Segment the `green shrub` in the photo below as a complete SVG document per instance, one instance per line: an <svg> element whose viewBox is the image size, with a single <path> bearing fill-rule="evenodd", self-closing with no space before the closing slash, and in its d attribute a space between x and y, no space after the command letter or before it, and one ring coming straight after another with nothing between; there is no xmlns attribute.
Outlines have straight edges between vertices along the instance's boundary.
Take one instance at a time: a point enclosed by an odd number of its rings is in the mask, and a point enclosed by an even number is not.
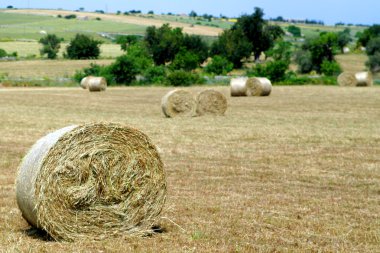
<svg viewBox="0 0 380 253"><path fill-rule="evenodd" d="M337 62L333 61L330 61L324 60L321 65L321 73L327 76L338 76L342 71L340 66Z"/></svg>
<svg viewBox="0 0 380 253"><path fill-rule="evenodd" d="M368 56L369 60L366 63L366 64L370 69L373 73L380 72L380 52L376 52L375 54L371 55Z"/></svg>
<svg viewBox="0 0 380 253"><path fill-rule="evenodd" d="M76 34L75 38L71 40L69 45L66 50L66 54L64 56L70 59L96 59L99 57L100 53L100 44L103 42L95 40L83 34Z"/></svg>
<svg viewBox="0 0 380 253"><path fill-rule="evenodd" d="M178 70L182 69L185 70L189 71L197 68L199 63L199 60L197 55L191 52L184 51L180 51L175 57L173 61L170 66L171 69Z"/></svg>
<svg viewBox="0 0 380 253"><path fill-rule="evenodd" d="M280 60L279 61L269 62L265 64L259 64L254 67L251 71L248 71L248 75L251 76L265 77L269 79L273 82L277 82L285 79L286 75L286 71L288 70L288 62Z"/></svg>
<svg viewBox="0 0 380 253"><path fill-rule="evenodd" d="M104 77L107 81L108 86L109 85L112 85L114 82L112 74L110 73L109 66L104 66L92 63L91 62L90 67L84 68L82 70L76 71L73 77L74 80L79 83L84 77L89 76L100 76Z"/></svg>
<svg viewBox="0 0 380 253"><path fill-rule="evenodd" d="M72 14L64 16L65 19L76 19L77 16L75 14Z"/></svg>
<svg viewBox="0 0 380 253"><path fill-rule="evenodd" d="M113 77L116 83L121 84L125 84L129 85L130 84L135 80L136 76L139 72L138 66L136 64L133 57L131 57L127 55L123 55L118 57L114 63L109 67L109 72Z"/></svg>
<svg viewBox="0 0 380 253"><path fill-rule="evenodd" d="M6 51L5 50L0 48L0 58L6 57L8 55Z"/></svg>
<svg viewBox="0 0 380 253"><path fill-rule="evenodd" d="M147 83L161 84L164 83L166 76L166 69L164 66L160 65L161 66L152 66L146 69L143 74L146 80L144 81Z"/></svg>
<svg viewBox="0 0 380 253"><path fill-rule="evenodd" d="M167 76L166 81L167 84L173 86L189 86L193 84L199 84L204 82L204 80L197 75L190 72L187 72L183 70L177 70L172 72Z"/></svg>
<svg viewBox="0 0 380 253"><path fill-rule="evenodd" d="M205 72L208 73L219 75L224 75L233 70L233 64L224 57L217 55L213 57L211 61L205 68Z"/></svg>

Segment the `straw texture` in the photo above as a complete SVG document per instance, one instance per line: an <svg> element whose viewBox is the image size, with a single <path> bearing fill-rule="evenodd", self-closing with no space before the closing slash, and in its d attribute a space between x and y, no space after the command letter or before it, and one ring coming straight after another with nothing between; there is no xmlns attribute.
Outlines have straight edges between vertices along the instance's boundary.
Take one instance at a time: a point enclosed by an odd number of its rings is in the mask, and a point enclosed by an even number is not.
<svg viewBox="0 0 380 253"><path fill-rule="evenodd" d="M254 78L249 78L246 83L247 89L247 96L269 96L271 92L272 88L272 85L269 79L261 77L252 77Z"/></svg>
<svg viewBox="0 0 380 253"><path fill-rule="evenodd" d="M161 107L163 112L166 117L192 116L194 112L195 105L195 101L192 94L190 92L183 90L179 89L175 89L167 93L162 99L161 103Z"/></svg>
<svg viewBox="0 0 380 253"><path fill-rule="evenodd" d="M16 184L17 202L25 219L31 224L45 230L55 239L72 241L80 239L100 240L108 237L124 235L141 235L151 232L151 227L162 209L166 198L166 181L162 162L156 149L147 136L138 130L117 124L105 124L99 123L79 126L70 126L56 131L40 139L32 148L22 162Z"/></svg>
<svg viewBox="0 0 380 253"><path fill-rule="evenodd" d="M198 116L210 114L208 115L224 115L224 114L227 109L227 100L225 96L221 93L217 91L212 89L208 89L203 91L199 93L198 94L196 98L196 115Z"/></svg>
<svg viewBox="0 0 380 253"><path fill-rule="evenodd" d="M107 87L107 82L105 78L103 77L98 77L89 76L86 80L87 86L90 92L94 92L105 91Z"/></svg>

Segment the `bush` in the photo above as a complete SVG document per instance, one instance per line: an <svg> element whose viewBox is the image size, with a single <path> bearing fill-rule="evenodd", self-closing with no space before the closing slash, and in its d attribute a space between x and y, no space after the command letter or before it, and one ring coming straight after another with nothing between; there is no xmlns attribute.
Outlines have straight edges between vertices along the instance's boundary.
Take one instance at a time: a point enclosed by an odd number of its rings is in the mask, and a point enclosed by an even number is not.
<svg viewBox="0 0 380 253"><path fill-rule="evenodd" d="M380 52L376 52L375 54L367 56L369 57L369 59L366 63L366 65L370 68L371 72L376 73L376 72L380 72Z"/></svg>
<svg viewBox="0 0 380 253"><path fill-rule="evenodd" d="M7 52L3 49L0 48L0 58L2 58L8 56Z"/></svg>
<svg viewBox="0 0 380 253"><path fill-rule="evenodd" d="M165 67L161 65L162 66L152 66L146 69L144 73L143 74L146 80L145 82L148 83L160 84L164 83L164 82L166 78L166 71Z"/></svg>
<svg viewBox="0 0 380 253"><path fill-rule="evenodd" d="M190 85L198 83L199 84L204 82L204 80L197 75L190 72L187 72L183 70L178 70L171 72L167 77L166 82L168 85L177 86L190 86Z"/></svg>
<svg viewBox="0 0 380 253"><path fill-rule="evenodd" d="M64 16L65 19L76 19L77 16L75 14L72 14Z"/></svg>
<svg viewBox="0 0 380 253"><path fill-rule="evenodd" d="M265 77L269 79L273 82L277 82L285 79L286 75L286 71L288 70L288 62L280 60L278 61L272 62L268 62L265 64L259 64L255 66L252 70L248 72L248 75L252 76Z"/></svg>
<svg viewBox="0 0 380 253"><path fill-rule="evenodd" d="M139 72L138 67L135 63L133 57L129 57L128 55L123 55L118 57L114 63L109 67L109 72L113 77L116 83L121 84L125 84L129 85L130 84L135 80L136 76Z"/></svg>
<svg viewBox="0 0 380 253"><path fill-rule="evenodd" d="M321 73L327 76L338 76L342 71L340 66L337 62L333 61L329 61L325 60L321 65Z"/></svg>
<svg viewBox="0 0 380 253"><path fill-rule="evenodd" d="M40 52L41 56L47 54L47 58L50 59L56 59L60 48L60 43L62 39L58 38L55 34L49 34L39 40L39 43L42 44L42 49L40 49Z"/></svg>
<svg viewBox="0 0 380 253"><path fill-rule="evenodd" d="M175 70L179 70L181 69L189 71L195 69L199 66L199 59L197 55L193 53L185 51L180 51L175 57L173 61L170 66L171 68Z"/></svg>
<svg viewBox="0 0 380 253"><path fill-rule="evenodd" d="M205 72L214 74L219 75L224 75L233 70L233 64L230 62L224 57L217 55L213 57L211 62L205 67Z"/></svg>
<svg viewBox="0 0 380 253"><path fill-rule="evenodd" d="M79 83L84 77L89 76L100 76L104 77L107 81L108 86L109 85L112 85L114 81L113 79L114 79L111 73L110 74L109 66L103 66L96 64L92 63L91 62L90 67L84 68L82 70L76 71L73 77L74 80Z"/></svg>
<svg viewBox="0 0 380 253"><path fill-rule="evenodd" d="M70 59L96 59L98 58L100 54L100 50L99 45L100 47L101 42L93 39L85 35L81 34L77 34L74 39L72 39L69 45L66 50L67 53L64 56Z"/></svg>
<svg viewBox="0 0 380 253"><path fill-rule="evenodd" d="M153 66L153 59L149 53L148 52L147 48L141 43L137 43L129 46L127 50L127 54L129 58L133 59L137 68L138 72L141 73L146 69L152 66Z"/></svg>
<svg viewBox="0 0 380 253"><path fill-rule="evenodd" d="M301 50L296 53L295 60L298 66L298 72L301 73L308 73L312 71L313 69L313 64L311 58L311 53L308 51Z"/></svg>

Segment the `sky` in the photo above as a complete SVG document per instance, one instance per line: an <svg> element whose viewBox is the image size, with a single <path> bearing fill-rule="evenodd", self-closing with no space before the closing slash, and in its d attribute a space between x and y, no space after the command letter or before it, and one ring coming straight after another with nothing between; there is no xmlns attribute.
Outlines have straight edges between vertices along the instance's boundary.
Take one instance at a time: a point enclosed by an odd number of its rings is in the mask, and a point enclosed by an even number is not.
<svg viewBox="0 0 380 253"><path fill-rule="evenodd" d="M117 0L68 0L64 1L44 0L0 0L0 8L5 8L10 5L16 8L37 8L77 10L81 7L88 11L102 10L108 12L115 12L119 10L123 12L131 10L140 10L145 13L151 10L158 14L171 12L177 14L188 13L193 10L199 15L206 13L218 16L221 14L231 17L237 17L243 14L250 14L254 11L254 7L264 8L265 18L275 18L281 15L283 18L300 19L308 19L321 20L330 25L339 22L358 24L380 24L380 0L273 0L182 0L131 0L127 1Z"/></svg>

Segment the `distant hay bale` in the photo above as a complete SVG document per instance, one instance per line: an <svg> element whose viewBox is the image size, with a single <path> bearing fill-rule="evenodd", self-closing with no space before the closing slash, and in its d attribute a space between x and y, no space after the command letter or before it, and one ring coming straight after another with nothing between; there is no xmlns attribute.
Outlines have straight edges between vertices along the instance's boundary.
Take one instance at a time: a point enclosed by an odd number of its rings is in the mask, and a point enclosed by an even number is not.
<svg viewBox="0 0 380 253"><path fill-rule="evenodd" d="M162 99L161 104L162 110L165 116L167 117L188 116L192 116L195 106L195 101L192 94L190 92L183 90L179 89L175 89L167 93Z"/></svg>
<svg viewBox="0 0 380 253"><path fill-rule="evenodd" d="M80 83L80 85L83 89L87 89L88 87L88 81L91 77L92 79L92 76L88 76L83 78L82 79Z"/></svg>
<svg viewBox="0 0 380 253"><path fill-rule="evenodd" d="M20 166L16 184L16 192L17 202L23 216L31 225L46 230L54 239L73 241L79 239L99 240L119 235L142 235L152 232L151 228L161 211L166 198L166 180L161 159L155 147L147 136L138 130L117 124L106 124L98 123L78 126L68 126L49 134L38 140L24 158Z"/></svg>
<svg viewBox="0 0 380 253"><path fill-rule="evenodd" d="M224 115L224 114L227 109L227 100L225 96L221 93L218 91L212 89L208 89L203 91L199 93L198 94L196 98L196 115L200 116L203 115L207 114L214 115Z"/></svg>
<svg viewBox="0 0 380 253"><path fill-rule="evenodd" d="M105 78L103 77L98 77L90 76L86 79L87 85L87 86L90 92L92 92L105 91L107 86L107 82Z"/></svg>
<svg viewBox="0 0 380 253"><path fill-rule="evenodd" d="M254 78L249 78L246 83L247 89L247 95L250 96L269 96L271 92L272 88L272 85L269 79L261 77L252 77Z"/></svg>
<svg viewBox="0 0 380 253"><path fill-rule="evenodd" d="M373 85L373 81L372 74L369 72L360 72L356 73L348 72L344 72L339 75L337 80L340 87L341 86L355 87L358 86L371 86Z"/></svg>
<svg viewBox="0 0 380 253"><path fill-rule="evenodd" d="M231 96L247 96L247 89L246 82L248 79L248 77L239 77L237 78L232 78L230 82Z"/></svg>

